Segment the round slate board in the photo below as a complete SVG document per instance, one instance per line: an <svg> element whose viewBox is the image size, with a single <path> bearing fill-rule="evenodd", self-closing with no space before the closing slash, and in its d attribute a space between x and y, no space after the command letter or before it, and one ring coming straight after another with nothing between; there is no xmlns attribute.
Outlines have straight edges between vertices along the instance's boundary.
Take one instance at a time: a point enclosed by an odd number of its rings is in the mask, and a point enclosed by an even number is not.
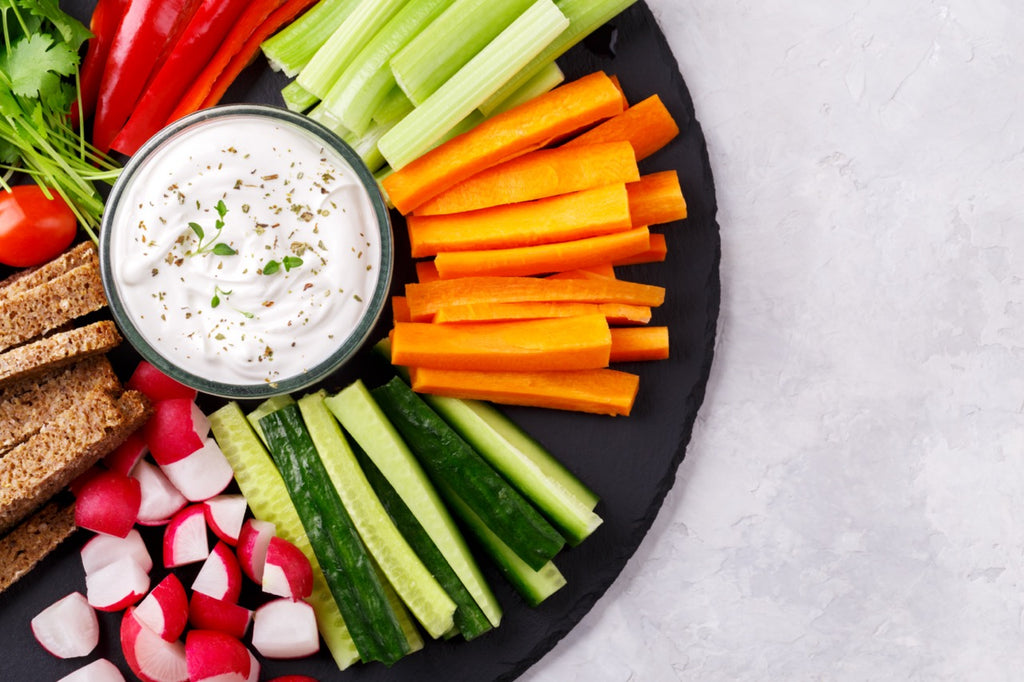
<svg viewBox="0 0 1024 682"><path fill-rule="evenodd" d="M500 628L474 641L429 641L424 649L388 668L379 664L357 665L340 674L325 650L315 658L298 661L263 661L262 679L286 673L305 673L324 681L507 680L518 676L554 646L588 611L614 581L650 527L683 459L711 366L720 297L719 273L720 247L714 186L704 139L687 88L662 33L646 5L639 2L559 60L569 79L600 69L618 76L631 103L657 92L680 125L681 133L669 146L641 163L641 173L677 169L689 208L688 220L656 228L667 233L669 252L666 263L620 268L620 277L668 287L666 304L655 312L652 323L670 326L671 360L622 368L641 374L640 394L630 418L615 418L511 407L505 412L550 449L602 498L597 510L605 522L589 539L555 559L569 584L537 608L528 608L489 565L483 568L506 612ZM16 680L55 680L99 655L112 659L128 673L119 650L119 614L100 614L101 643L90 658L65 661L50 656L33 640L28 622L40 610L73 590L86 590L78 552L88 534L80 532L0 596L0 650L5 657L0 678ZM227 94L226 101L280 102L281 75L270 71L261 60L249 68ZM325 384L334 391L359 376L371 384L385 374L366 353ZM400 216L393 216L399 253L394 279L394 294L414 276ZM124 346L113 355L114 364L125 377L137 358ZM93 2L61 2L65 10L87 21ZM144 534L159 564L159 531L152 529ZM242 603L251 607L260 600L258 593L243 594ZM178 572L187 586L197 569L193 567ZM204 408L217 407L216 399L203 399ZM153 572L154 583L164 575L158 567Z"/></svg>

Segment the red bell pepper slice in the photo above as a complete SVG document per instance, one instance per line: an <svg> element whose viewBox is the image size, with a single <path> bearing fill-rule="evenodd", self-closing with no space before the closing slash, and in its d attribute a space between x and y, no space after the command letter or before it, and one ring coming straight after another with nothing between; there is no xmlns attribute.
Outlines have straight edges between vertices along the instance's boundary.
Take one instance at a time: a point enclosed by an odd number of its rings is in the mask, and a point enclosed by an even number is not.
<svg viewBox="0 0 1024 682"><path fill-rule="evenodd" d="M93 125L93 144L102 151L109 151L111 142L129 118L156 65L161 62L169 45L173 45L195 11L199 0L129 0L128 6L110 48L102 76Z"/></svg>
<svg viewBox="0 0 1024 682"><path fill-rule="evenodd" d="M102 78L110 47L127 8L128 0L98 0L90 19L90 30L93 35L88 41L85 56L80 70L79 93L81 112L79 112L79 101L73 102L71 116L74 123L89 118L94 112Z"/></svg>
<svg viewBox="0 0 1024 682"><path fill-rule="evenodd" d="M230 32L250 0L201 0L201 4L193 15L166 59L151 78L127 123L111 144L112 148L125 154L134 154L141 145L164 125L179 99L217 51L226 35Z"/></svg>

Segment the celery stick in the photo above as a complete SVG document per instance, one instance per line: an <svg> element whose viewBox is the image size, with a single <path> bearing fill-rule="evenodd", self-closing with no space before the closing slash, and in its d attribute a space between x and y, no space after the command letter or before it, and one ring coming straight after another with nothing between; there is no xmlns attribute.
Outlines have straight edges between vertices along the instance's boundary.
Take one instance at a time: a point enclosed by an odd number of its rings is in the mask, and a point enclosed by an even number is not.
<svg viewBox="0 0 1024 682"><path fill-rule="evenodd" d="M344 20L357 4L357 0L321 0L317 4L289 25L263 43L261 48L273 69L282 71L290 77L294 77L309 61L316 52Z"/></svg>
<svg viewBox="0 0 1024 682"><path fill-rule="evenodd" d="M373 37L352 61L323 97L324 103L342 122L345 126L357 134L363 134L369 126L375 109L382 103L396 83L388 63L393 55L424 29L450 5L453 0L409 0Z"/></svg>
<svg viewBox="0 0 1024 682"><path fill-rule="evenodd" d="M490 0L456 0L446 11L397 53L391 61L391 68L399 85L414 104L420 104L506 28L532 4L534 0L504 0L498 4Z"/></svg>
<svg viewBox="0 0 1024 682"><path fill-rule="evenodd" d="M535 75L548 63L556 59L599 27L633 4L636 0L556 0L556 4L570 22L570 26L527 65L481 105L481 111L489 117L500 107L502 100Z"/></svg>
<svg viewBox="0 0 1024 682"><path fill-rule="evenodd" d="M282 89L282 95L285 105L289 110L301 113L306 111L318 103L318 98L314 95L306 90L297 81L293 81Z"/></svg>
<svg viewBox="0 0 1024 682"><path fill-rule="evenodd" d="M385 165L385 161L377 146L379 140L393 125L373 123L368 131L359 137L351 133L343 138L356 152L373 173Z"/></svg>
<svg viewBox="0 0 1024 682"><path fill-rule="evenodd" d="M383 26L406 4L407 0L359 0L358 4L317 51L298 75L297 80L305 89L322 99L336 80Z"/></svg>
<svg viewBox="0 0 1024 682"><path fill-rule="evenodd" d="M332 112L321 104L312 109L307 115L311 119L329 129L343 139L352 134Z"/></svg>
<svg viewBox="0 0 1024 682"><path fill-rule="evenodd" d="M497 107L491 112L491 116L499 114L549 91L564 82L565 76L561 69L556 62L552 61L547 64L536 74L502 101L497 103Z"/></svg>
<svg viewBox="0 0 1024 682"><path fill-rule="evenodd" d="M569 25L569 21L550 0L539 0L475 56L439 89L384 136L378 144L378 148L393 168L399 169L431 148L442 136L479 106L503 84L538 54Z"/></svg>
<svg viewBox="0 0 1024 682"><path fill-rule="evenodd" d="M378 123L388 125L392 125L398 122L402 118L412 111L414 105L400 88L395 86L381 104L377 108L373 115L373 120Z"/></svg>

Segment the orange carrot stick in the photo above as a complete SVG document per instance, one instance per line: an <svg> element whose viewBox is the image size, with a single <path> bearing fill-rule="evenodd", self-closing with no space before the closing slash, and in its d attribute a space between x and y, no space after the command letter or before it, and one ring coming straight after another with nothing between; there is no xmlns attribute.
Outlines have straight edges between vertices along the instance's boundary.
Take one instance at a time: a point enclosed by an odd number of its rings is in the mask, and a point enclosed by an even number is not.
<svg viewBox="0 0 1024 682"><path fill-rule="evenodd" d="M484 302L519 302L570 301L596 303L620 303L656 307L664 302L665 291L664 287L620 280L598 279L559 280L525 277L474 277L443 280L426 283L409 283L404 287L413 321L430 321L441 307Z"/></svg>
<svg viewBox="0 0 1024 682"><path fill-rule="evenodd" d="M629 107L629 103L627 99L618 76L614 74L610 74L609 77L613 83L620 92L622 101L623 111Z"/></svg>
<svg viewBox="0 0 1024 682"><path fill-rule="evenodd" d="M679 132L678 126L658 95L654 95L630 107L623 112L565 143L565 147L619 140L629 141L633 146L637 161L641 161L660 149L677 136Z"/></svg>
<svg viewBox="0 0 1024 682"><path fill-rule="evenodd" d="M622 113L622 95L604 72L596 72L561 86L482 122L471 130L444 143L385 178L382 183L387 195L401 213L407 214L432 197L478 172L548 143L552 138L579 130L595 122Z"/></svg>
<svg viewBox="0 0 1024 682"><path fill-rule="evenodd" d="M687 206L680 187L677 171L670 170L645 175L637 182L627 184L630 210L634 226L661 224L685 219L687 215Z"/></svg>
<svg viewBox="0 0 1024 682"><path fill-rule="evenodd" d="M521 321L450 325L431 323L396 323L391 342L392 363L399 365L448 369L495 371L541 371L559 369L593 369L608 367L611 339L608 323L603 315L594 315Z"/></svg>
<svg viewBox="0 0 1024 682"><path fill-rule="evenodd" d="M400 322L411 322L411 317L407 299L403 296L392 296L391 300L392 306L392 314L393 324L396 324Z"/></svg>
<svg viewBox="0 0 1024 682"><path fill-rule="evenodd" d="M612 265L617 266L663 262L667 259L667 242L664 234L658 233L650 233L650 245L648 250L630 257L614 261Z"/></svg>
<svg viewBox="0 0 1024 682"><path fill-rule="evenodd" d="M610 330L612 338L611 357L611 362L647 361L652 360L663 360L669 358L669 336L668 327L660 326L651 327L623 327Z"/></svg>
<svg viewBox="0 0 1024 682"><path fill-rule="evenodd" d="M408 216L407 225L412 257L419 258L436 254L442 251L459 251L516 247L567 241L628 230L633 227L626 184L617 184L521 203L447 215Z"/></svg>
<svg viewBox="0 0 1024 682"><path fill-rule="evenodd" d="M646 325L651 319L651 307L609 303L583 303L558 301L547 302L480 303L442 307L434 317L434 323L492 322L551 318L595 314L604 315L609 325Z"/></svg>
<svg viewBox="0 0 1024 682"><path fill-rule="evenodd" d="M616 275L613 266L609 263L605 263L601 265L564 271L547 276L547 279L587 279L604 278L615 279Z"/></svg>
<svg viewBox="0 0 1024 682"><path fill-rule="evenodd" d="M600 265L646 251L650 246L648 228L642 227L622 232L557 243L502 249L489 249L438 253L434 261L441 279L476 276L527 276L555 272L562 268L582 268Z"/></svg>
<svg viewBox="0 0 1024 682"><path fill-rule="evenodd" d="M439 194L416 209L415 215L447 214L538 199L616 183L638 182L640 178L632 146L626 140L608 143L580 146L570 149L561 148L537 150L480 172Z"/></svg>
<svg viewBox="0 0 1024 682"><path fill-rule="evenodd" d="M430 282L439 279L439 274L433 260L426 260L422 261L417 261L414 265L418 282Z"/></svg>
<svg viewBox="0 0 1024 682"><path fill-rule="evenodd" d="M409 369L412 388L417 392L468 399L486 400L502 404L531 406L612 415L629 416L639 388L639 376L611 369L532 372L490 372L443 370L413 367Z"/></svg>

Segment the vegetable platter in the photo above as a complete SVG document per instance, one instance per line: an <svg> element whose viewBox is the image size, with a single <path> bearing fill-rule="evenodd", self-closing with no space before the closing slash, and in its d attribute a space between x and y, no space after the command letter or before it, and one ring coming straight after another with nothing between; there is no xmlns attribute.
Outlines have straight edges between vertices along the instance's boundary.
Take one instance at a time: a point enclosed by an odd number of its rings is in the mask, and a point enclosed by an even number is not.
<svg viewBox="0 0 1024 682"><path fill-rule="evenodd" d="M504 611L500 627L471 641L437 639L390 667L375 663L353 666L340 672L326 649L309 659L262 661L261 679L298 673L322 680L513 680L544 655L581 620L618 576L651 525L683 459L711 368L720 298L719 271L720 249L714 186L704 139L683 79L663 35L646 4L639 1L558 60L567 81L600 70L617 77L630 103L658 93L677 123L681 133L670 144L643 162L643 173L676 170L687 202L688 219L666 227L668 252L665 262L620 268L624 278L667 288L666 303L655 311L652 323L669 327L671 337L670 359L656 363L631 363L626 369L641 375L640 392L628 418L529 408L501 408L521 428L538 440L601 498L597 510L604 523L584 542L561 553L556 561L568 584L535 608L527 605L488 562L480 563ZM28 624L34 616L68 592L85 588L80 555L85 536L76 535L0 596L0 649L5 655L2 678L16 680L53 680L83 665L83 660L57 660L35 642ZM243 72L221 101L282 104L281 88L289 81L260 58ZM372 387L387 380L382 362L368 349L321 386L333 394L359 378ZM417 279L402 216L392 211L397 253L391 293L400 295L405 284ZM119 618L100 618L100 645L91 658L103 656L123 666L118 634ZM125 345L111 356L116 368L126 376L139 358ZM61 8L87 23L95 3L88 1L61 1ZM383 338L392 322L390 309L382 317L374 336ZM209 413L222 406L222 399L202 397L199 404ZM154 547L160 535L144 535ZM685 599L685 593L666 597Z"/></svg>

